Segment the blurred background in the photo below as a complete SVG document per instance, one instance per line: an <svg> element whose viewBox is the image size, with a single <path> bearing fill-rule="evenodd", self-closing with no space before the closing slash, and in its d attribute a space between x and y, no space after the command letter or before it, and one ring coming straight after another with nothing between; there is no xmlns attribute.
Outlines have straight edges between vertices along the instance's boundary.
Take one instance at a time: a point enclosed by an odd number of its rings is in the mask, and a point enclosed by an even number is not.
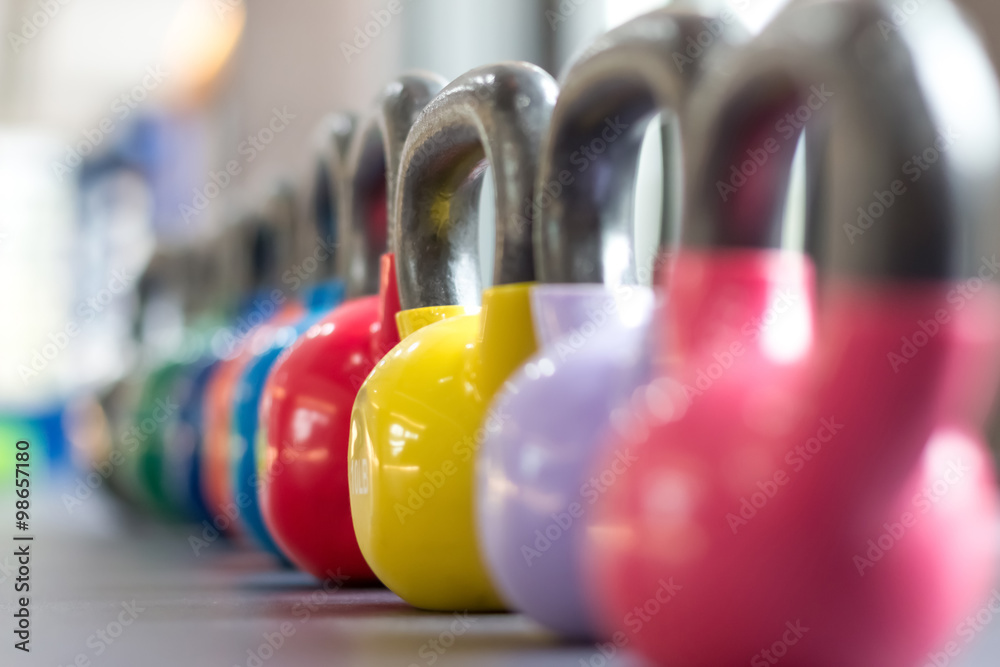
<svg viewBox="0 0 1000 667"><path fill-rule="evenodd" d="M38 628L37 664L67 664L89 652L93 624L117 617L120 601L136 597L161 601L108 664L144 664L167 655L172 664L227 664L260 641L316 583L265 569L253 554L236 557L219 547L223 567L191 566L198 554L180 531L170 540L122 539L98 502L79 514L70 498L85 499L100 482L90 466L105 457L95 450L126 434L113 418L115 389L149 361L150 346L175 351L183 345L185 305L142 302L142 273L169 248L203 246L213 254L223 229L265 206L280 178L302 186L315 167L317 125L333 110L364 114L385 83L405 70L429 70L451 79L474 67L503 60L530 60L557 76L572 58L602 33L644 12L671 3L663 0L0 0L0 344L0 495L12 486L15 442L30 440L32 477L55 479L66 493L32 496L41 519L52 519L36 560L36 601L51 601ZM407 665L426 638L447 627L452 617L422 618L385 591L356 599L352 591L322 613L338 632L321 625L296 639L299 655L331 657L325 664L385 664L347 661L345 650L364 656L389 646ZM592 647L553 648L551 641L522 617L511 615L487 624L469 649L511 650L509 660L477 664L548 664L544 652L559 650L560 664L605 664ZM651 123L640 159L636 214L638 248L653 248L663 214L660 124ZM995 63L1000 67L1000 1L957 0L983 34ZM788 0L700 0L725 6L756 30ZM962 664L995 664L1000 636L995 631L975 649ZM6 552L0 558L0 584L9 592L14 560ZM356 617L377 608L391 612L366 625ZM784 242L802 246L801 219ZM491 197L482 197L483 224L490 224ZM491 235L481 234L482 257L490 257ZM169 271L184 273L183 265L166 263ZM186 287L204 278L191 272Z"/></svg>
<svg viewBox="0 0 1000 667"><path fill-rule="evenodd" d="M175 0L0 0L0 250L0 443L27 436L45 447L51 461L70 460L64 416L78 398L108 388L126 372L136 355L131 343L137 279L157 246L207 238L244 209L259 205L277 177L309 169L310 139L320 119L331 110L364 110L387 79L407 69L431 69L450 79L475 66L505 59L529 60L557 75L574 52L604 31L665 2L656 0ZM638 215L656 219L659 205L657 141L647 141ZM994 55L1000 52L1000 5L994 0L960 0L986 35ZM762 25L783 0L724 0L751 26Z"/></svg>

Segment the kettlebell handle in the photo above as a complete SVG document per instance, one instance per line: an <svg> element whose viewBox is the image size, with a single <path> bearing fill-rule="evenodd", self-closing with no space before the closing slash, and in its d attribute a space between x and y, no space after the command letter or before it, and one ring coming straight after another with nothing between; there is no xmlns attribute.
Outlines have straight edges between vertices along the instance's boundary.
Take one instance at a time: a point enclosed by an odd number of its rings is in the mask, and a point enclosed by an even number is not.
<svg viewBox="0 0 1000 667"><path fill-rule="evenodd" d="M297 257L299 261L312 254L317 244L321 244L325 247L336 247L341 241L340 204L349 182L347 175L347 157L357 120L351 113L335 112L326 116L320 123L315 131L313 160L304 192L305 201L303 206L305 214L301 218L303 229L299 236ZM344 272L333 255L322 269L316 279L341 277Z"/></svg>
<svg viewBox="0 0 1000 667"><path fill-rule="evenodd" d="M281 271L280 263L285 245L285 241L273 217L269 216L265 205L264 210L251 214L245 223L247 255L248 260L247 287L242 296L245 296L264 289L269 289L277 284Z"/></svg>
<svg viewBox="0 0 1000 667"><path fill-rule="evenodd" d="M265 205L265 214L276 228L276 262L272 285L282 285L282 274L300 260L299 251L302 239L302 217L304 213L297 193L290 178L285 177L276 182L271 195Z"/></svg>
<svg viewBox="0 0 1000 667"><path fill-rule="evenodd" d="M496 236L493 285L533 281L532 212L538 151L559 90L554 79L538 67L526 63L510 62L473 69L451 83L427 106L414 125L403 152L394 212L394 245L401 305L405 309L442 305L479 306L482 289L478 245L479 196L486 166L492 167L495 182Z"/></svg>
<svg viewBox="0 0 1000 667"><path fill-rule="evenodd" d="M388 240L393 237L388 227L393 219L392 212L401 152L412 125L423 108L445 84L445 80L435 74L416 72L398 77L383 88L358 131L354 135L348 155L346 173L349 182L341 204L340 218L346 227L341 231L337 264L346 277L348 297L376 294L379 287L379 259L388 249Z"/></svg>
<svg viewBox="0 0 1000 667"><path fill-rule="evenodd" d="M891 3L881 0L805 0L786 9L758 38L734 57L728 72L715 71L691 109L695 122L690 143L696 176L686 184L689 208L682 228L685 245L707 247L740 245L748 229L762 234L773 228L781 189L772 187L776 179L786 178L794 146L780 141L786 127L817 127L822 140L823 166L813 173L823 197L809 233L817 237L824 267L838 274L873 280L954 280L975 274L986 248L997 249L1000 166L1000 94L989 58L955 6L945 0L929 0L902 26L893 22ZM755 180L722 197L719 184L729 184L733 169L759 148L771 154L772 166L763 165ZM943 62L961 62L961 73L942 66Z"/></svg>
<svg viewBox="0 0 1000 667"><path fill-rule="evenodd" d="M246 211L242 215L228 219L220 232L215 242L217 246L216 255L221 274L219 284L220 302L232 308L258 287L261 268L256 261L254 248L255 240L263 223L260 216Z"/></svg>
<svg viewBox="0 0 1000 667"><path fill-rule="evenodd" d="M535 196L539 219L535 227L536 275L544 283L601 283L612 286L637 282L633 219L638 158L646 127L657 113L662 113L666 124L677 124L682 140L664 144L664 212L679 206L669 198L682 191L675 181L688 181L690 153L686 138L689 100L720 51L726 51L745 41L747 33L731 9L712 10L712 3L689 3L650 12L607 33L572 63L561 79L561 93L543 147ZM666 245L677 230L661 229L660 247ZM677 226L666 214L664 227ZM709 43L692 52L690 45L705 42Z"/></svg>

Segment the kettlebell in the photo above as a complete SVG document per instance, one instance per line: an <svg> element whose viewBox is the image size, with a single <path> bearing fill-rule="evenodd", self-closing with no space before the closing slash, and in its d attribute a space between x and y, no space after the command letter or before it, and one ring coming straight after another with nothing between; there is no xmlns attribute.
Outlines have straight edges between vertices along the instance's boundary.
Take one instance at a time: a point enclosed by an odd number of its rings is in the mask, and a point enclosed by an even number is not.
<svg viewBox="0 0 1000 667"><path fill-rule="evenodd" d="M139 354L134 371L122 382L121 395L122 412L126 415L123 425L113 434L113 449L107 461L116 487L130 504L141 511L166 517L172 515L156 473L162 462L161 429L163 420L158 418L160 404L180 367L177 360L185 297L181 277L186 262L185 249L180 246L160 246L152 255L138 282L137 291L139 314L137 321ZM169 328L172 335L163 336L163 328ZM160 314L158 321L153 314Z"/></svg>
<svg viewBox="0 0 1000 667"><path fill-rule="evenodd" d="M279 548L295 565L321 579L347 575L354 582L375 580L358 547L350 517L346 457L350 412L357 390L376 362L399 340L393 321L398 305L394 260L386 245L386 213L395 185L398 160L406 136L416 116L445 82L434 75L412 74L395 79L384 88L352 140L347 156L344 196L338 203L340 235L336 264L338 272L343 272L350 299L314 323L276 362L267 379L261 401L257 454L260 501L264 522Z"/></svg>
<svg viewBox="0 0 1000 667"><path fill-rule="evenodd" d="M201 489L202 407L208 380L221 359L213 349L212 340L225 327L232 309L231 278L227 273L232 270L234 260L231 256L237 249L229 236L223 233L214 235L192 249L192 262L185 272L184 281L194 303L191 315L191 338L197 342L192 352L192 361L186 363L170 389L166 419L162 429L163 447L162 485L166 496L179 515L192 522L199 523L210 518Z"/></svg>
<svg viewBox="0 0 1000 667"><path fill-rule="evenodd" d="M351 419L349 461L351 511L361 552L381 582L413 606L436 610L491 610L505 607L489 579L476 544L473 521L473 459L486 430L496 428L502 416L486 414L488 402L510 372L535 350L527 292L533 276L531 227L539 145L549 122L558 89L552 77L533 65L511 62L473 69L446 86L416 120L401 157L392 232L396 253L401 307L396 319L402 341L378 363L359 391ZM492 287L482 290L478 252L478 209L484 172L488 165L494 170L496 210L496 249Z"/></svg>
<svg viewBox="0 0 1000 667"><path fill-rule="evenodd" d="M775 663L818 666L911 667L948 639L966 614L987 597L996 564L997 488L981 430L1000 375L1000 294L984 278L995 248L1000 174L1000 97L995 74L978 39L950 1L928 0L903 26L893 22L893 5L879 0L818 0L788 5L752 44L734 56L730 74L716 68L693 104L691 142L697 163L682 227L684 241L656 318L658 351L666 361L646 388L644 402L606 443L590 474L606 480L584 536L584 574L606 638L626 641L652 662L707 666ZM823 142L816 224L819 290L808 319L775 317L775 277L808 269L806 264L745 242L748 232L770 229L777 204L773 184L785 179L787 146L725 200L719 192L732 168L792 121L821 129L838 143ZM942 66L961 47L962 77ZM634 464L615 472L617 457L628 456ZM743 326L756 328L752 342L742 339Z"/></svg>
<svg viewBox="0 0 1000 667"><path fill-rule="evenodd" d="M231 323L227 332L216 339L217 350L225 357L211 377L205 394L202 475L203 492L213 528L233 536L248 537L243 515L251 500L247 494L239 495L232 482L233 410L238 383L258 351L267 350L284 327L300 319L304 311L300 301L289 296L280 286L281 274L289 263L293 241L288 217L275 214L283 207L273 198L285 196L276 188L268 198L264 209L249 222L249 256L252 260L251 283L240 315Z"/></svg>
<svg viewBox="0 0 1000 667"><path fill-rule="evenodd" d="M209 348L210 336L217 326L220 313L214 309L211 280L200 281L206 274L202 245L190 242L180 245L162 247L155 255L150 269L140 283L140 291L167 292L168 296L155 297L147 305L146 327L150 342L143 363L141 388L131 427L121 434L123 448L136 459L142 487L150 508L162 518L173 520L193 520L201 518L199 498L191 497L187 484L176 485L175 466L184 467L189 461L190 452L185 448L186 441L173 439L187 381L198 369Z"/></svg>
<svg viewBox="0 0 1000 667"><path fill-rule="evenodd" d="M597 632L584 598L581 549L583 525L599 491L586 479L615 411L653 376L649 329L653 305L653 290L637 284L632 217L637 159L647 123L659 111L670 115L678 127L681 145L685 141L688 97L712 59L707 52L698 60L679 68L674 57L713 20L726 27L708 49L733 49L746 35L738 23L724 24L715 12L673 7L648 13L602 36L561 78L561 90L543 146L536 192L544 194L547 183L561 183L559 195L540 197L535 233L537 285L531 289L532 319L541 349L513 374L491 404L491 410L506 417L498 429L487 432L478 456L476 489L478 537L490 571L502 594L513 606L560 634L583 639ZM686 152L679 146L680 160L665 159L664 172L684 171ZM667 266L669 255L660 250L653 265L659 269ZM683 209L683 203L666 198L665 208ZM593 158L582 165L575 164L583 154Z"/></svg>
<svg viewBox="0 0 1000 667"><path fill-rule="evenodd" d="M201 541L193 538L191 545L196 554L209 543L205 538L215 530L204 494L204 469L205 399L209 383L224 361L233 357L238 339L228 324L249 313L241 311L251 279L252 231L247 224L230 224L195 247L195 263L185 271L184 282L199 305L192 327L198 335L197 358L186 366L172 386L171 413L163 427L164 453L163 485L174 506L181 508L186 519L202 524Z"/></svg>
<svg viewBox="0 0 1000 667"><path fill-rule="evenodd" d="M213 275L218 257L210 243L192 242L179 249L179 261L172 269L172 279L178 283L181 296L180 335L167 360L152 373L147 381L143 408L137 417L138 427L133 433L143 455L144 476L148 487L157 498L157 502L170 517L189 521L203 519L204 503L199 493L192 495L191 481L196 472L192 470L193 442L178 431L183 411L190 407L190 383L202 376L205 368L215 360L211 350L211 338L223 323L224 311L219 308L217 276Z"/></svg>
<svg viewBox="0 0 1000 667"><path fill-rule="evenodd" d="M287 560L271 536L264 523L258 499L257 442L260 401L268 374L280 354L332 309L344 300L345 284L340 278L322 279L323 264L330 263L337 242L336 207L343 190L343 159L353 128L353 120L350 116L339 115L327 118L318 132L320 146L307 215L299 215L297 208L303 208L292 189L284 191L274 204L279 209L275 213L300 230L296 237L296 250L291 264L284 268L282 275L283 289L304 304L302 317L277 330L264 347L252 351L253 356L237 383L232 418L231 476L237 498L248 499L241 515L248 530L258 544L283 561Z"/></svg>

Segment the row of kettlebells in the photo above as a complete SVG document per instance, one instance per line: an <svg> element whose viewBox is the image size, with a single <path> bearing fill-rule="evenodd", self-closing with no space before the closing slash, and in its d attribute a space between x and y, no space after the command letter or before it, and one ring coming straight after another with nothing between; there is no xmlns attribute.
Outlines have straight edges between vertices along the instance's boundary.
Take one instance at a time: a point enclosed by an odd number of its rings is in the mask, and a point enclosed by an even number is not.
<svg viewBox="0 0 1000 667"><path fill-rule="evenodd" d="M1000 297L987 272L995 249L1000 175L1000 92L979 39L948 0L927 0L903 22L885 0L794 0L756 36L741 29L730 11L676 6L645 15L599 38L556 82L535 66L508 62L474 69L450 83L416 73L390 82L359 126L338 115L323 129L319 165L304 208L287 190L203 255L200 267L242 266L222 293L245 300L228 326L197 270L184 271L186 301L198 306L200 340L141 378L131 442L118 442L120 487L158 507L205 517L315 575L380 581L413 606L434 610L518 609L564 636L609 638L659 661L722 666L786 654L794 664L912 666L943 641L988 591L996 563L997 490L981 430L1000 379ZM633 248L632 217L636 163L645 128L658 113L672 130L665 208L679 212L680 244L656 251L651 288L639 285L649 259ZM803 132L808 166L806 214L811 255L780 249L791 164ZM481 288L477 233L480 191L487 165L495 180L496 236L492 287ZM176 415L156 401L173 395Z"/></svg>

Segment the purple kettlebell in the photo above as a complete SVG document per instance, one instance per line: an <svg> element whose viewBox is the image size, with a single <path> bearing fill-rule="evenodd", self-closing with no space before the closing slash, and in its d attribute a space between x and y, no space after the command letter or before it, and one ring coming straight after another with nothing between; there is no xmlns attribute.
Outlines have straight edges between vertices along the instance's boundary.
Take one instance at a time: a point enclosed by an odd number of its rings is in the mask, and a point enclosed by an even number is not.
<svg viewBox="0 0 1000 667"><path fill-rule="evenodd" d="M654 299L653 289L637 286L632 217L637 161L646 125L661 111L683 130L690 92L720 50L736 47L747 34L735 21L721 21L718 14L673 8L648 13L606 34L566 72L542 154L537 193L554 180L564 184L560 195L538 201L542 211L535 230L536 273L542 283L532 289L532 312L540 351L508 379L490 411L502 424L487 435L479 450L477 489L477 526L480 547L497 588L509 604L561 635L577 638L593 637L598 631L585 601L579 544L587 514L610 480L633 463L625 455L604 474L588 478L599 447L620 406L652 376L651 345L646 344ZM724 27L711 46L695 60L685 55L684 47L710 24ZM679 172L686 173L686 154L665 143L665 157L679 155ZM654 265L667 266L662 253Z"/></svg>

